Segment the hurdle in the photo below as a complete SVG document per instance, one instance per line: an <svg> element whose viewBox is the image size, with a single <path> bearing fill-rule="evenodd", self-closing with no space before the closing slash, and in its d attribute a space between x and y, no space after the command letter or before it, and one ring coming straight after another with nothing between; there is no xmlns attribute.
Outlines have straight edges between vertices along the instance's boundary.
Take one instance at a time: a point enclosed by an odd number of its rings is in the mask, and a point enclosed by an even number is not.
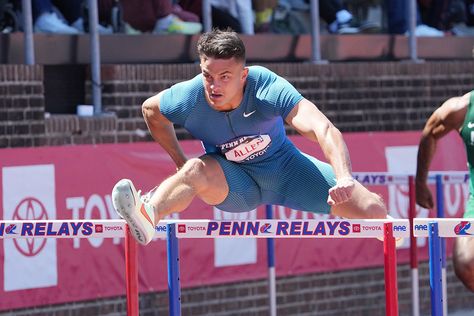
<svg viewBox="0 0 474 316"><path fill-rule="evenodd" d="M444 312L443 286L442 269L442 262L443 260L441 251L443 238L460 238L472 236L468 231L474 222L464 218L451 218L447 219L435 218L419 218L415 220L415 226L414 233L416 237L429 237L429 256L430 278L431 305L432 311L432 315L437 316L446 315Z"/></svg>
<svg viewBox="0 0 474 316"><path fill-rule="evenodd" d="M436 186L436 204L437 218L445 218L444 205L444 184L461 184L469 182L469 173L465 172L448 172L434 175L435 182ZM444 315L448 315L447 288L446 258L446 240L442 238L440 242L441 242L441 267L442 285L443 307L443 311Z"/></svg>
<svg viewBox="0 0 474 316"><path fill-rule="evenodd" d="M408 187L409 206L408 211L408 217L410 225L410 258L412 305L412 316L420 316L419 289L419 275L418 270L417 247L416 240L412 232L413 230L413 220L416 216L416 209L415 192L414 179L413 175L384 172L354 172L353 174L355 179L356 179L364 185L373 186L407 185ZM430 177L429 181L433 181Z"/></svg>
<svg viewBox="0 0 474 316"><path fill-rule="evenodd" d="M409 237L410 229L409 220L396 220L356 219L348 220L344 219L318 220L272 220L217 221L207 220L171 220L167 222L168 248L169 293L170 315L175 316L181 315L181 304L179 266L179 239L184 238L319 238L383 238L385 281L386 315L393 316L398 315L398 294L395 238L402 237ZM374 229L360 229L368 226Z"/></svg>
<svg viewBox="0 0 474 316"><path fill-rule="evenodd" d="M267 254L268 276L269 301L270 316L277 316L276 291L276 282L275 259L275 243L273 238L267 238ZM266 217L268 220L273 219L273 205L266 205L265 207Z"/></svg>
<svg viewBox="0 0 474 316"><path fill-rule="evenodd" d="M414 233L413 221L416 216L416 203L414 177L413 175L384 172L354 172L353 174L356 179L364 185L375 186L404 185L408 185L409 206L408 213L408 217L411 226L410 233L410 262L412 281L412 315L416 316L420 315L419 292L419 285L418 262L417 254L418 250ZM444 171L440 172L429 172L427 183L436 186L436 209L438 218L444 218L444 192L443 188L444 184L457 184L466 183L469 179L469 174L464 171ZM443 299L443 310L447 316L447 292L446 269L446 257L445 240L441 239L442 270L441 275L443 289L442 293Z"/></svg>

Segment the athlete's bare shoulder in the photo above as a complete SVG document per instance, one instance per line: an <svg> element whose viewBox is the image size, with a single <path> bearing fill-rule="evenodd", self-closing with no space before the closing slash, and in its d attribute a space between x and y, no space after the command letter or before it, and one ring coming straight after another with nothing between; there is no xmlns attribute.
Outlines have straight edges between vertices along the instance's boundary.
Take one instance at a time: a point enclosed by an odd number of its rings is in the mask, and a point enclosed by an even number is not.
<svg viewBox="0 0 474 316"><path fill-rule="evenodd" d="M447 126L449 126L454 129L459 129L464 121L467 111L469 103L469 97L465 97L468 95L466 95L459 97L454 97L450 98L444 102L440 108L435 112L439 117L440 120Z"/></svg>

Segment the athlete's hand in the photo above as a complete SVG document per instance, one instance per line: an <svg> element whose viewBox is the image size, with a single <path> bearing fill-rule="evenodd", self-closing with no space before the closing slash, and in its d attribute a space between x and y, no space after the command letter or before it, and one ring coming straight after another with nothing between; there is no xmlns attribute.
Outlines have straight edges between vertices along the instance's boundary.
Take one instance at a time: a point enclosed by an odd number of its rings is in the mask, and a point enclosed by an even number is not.
<svg viewBox="0 0 474 316"><path fill-rule="evenodd" d="M336 185L329 189L329 194L327 202L330 206L338 204L348 201L351 197L355 186L355 180L351 177L347 177L337 180Z"/></svg>
<svg viewBox="0 0 474 316"><path fill-rule="evenodd" d="M421 206L428 209L432 209L434 205L433 198L428 186L426 182L418 182L417 180L416 185L416 203Z"/></svg>

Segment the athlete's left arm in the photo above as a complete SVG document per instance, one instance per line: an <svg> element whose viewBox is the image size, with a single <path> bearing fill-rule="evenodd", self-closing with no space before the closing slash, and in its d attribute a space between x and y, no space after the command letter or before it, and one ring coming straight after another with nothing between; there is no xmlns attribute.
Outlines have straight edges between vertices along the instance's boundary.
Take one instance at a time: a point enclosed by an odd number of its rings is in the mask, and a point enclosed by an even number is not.
<svg viewBox="0 0 474 316"><path fill-rule="evenodd" d="M343 194L342 199L334 202L339 203L349 198L352 189L354 185L351 172L351 163L347 147L341 133L315 105L304 97L291 111L286 118L286 122L298 131L302 135L309 139L319 143L326 158L331 165L338 181L337 187L347 188L347 194ZM343 197L348 194L347 198Z"/></svg>
<svg viewBox="0 0 474 316"><path fill-rule="evenodd" d="M428 119L423 129L420 140L417 157L417 167L415 181L416 202L423 207L431 209L434 207L434 201L431 192L427 183L429 168L436 151L438 141L450 132L454 130L460 131L462 127L468 109L470 98L470 92L461 97L454 97L447 100L438 108L434 112Z"/></svg>

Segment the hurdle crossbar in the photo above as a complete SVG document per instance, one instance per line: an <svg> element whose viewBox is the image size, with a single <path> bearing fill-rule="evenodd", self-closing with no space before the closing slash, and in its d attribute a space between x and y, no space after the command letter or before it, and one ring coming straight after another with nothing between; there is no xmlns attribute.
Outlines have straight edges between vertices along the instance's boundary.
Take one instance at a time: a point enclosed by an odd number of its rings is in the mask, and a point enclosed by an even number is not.
<svg viewBox="0 0 474 316"><path fill-rule="evenodd" d="M414 218L414 233L415 237L429 237L429 223L434 222L438 223L438 233L440 237L444 237L446 238L453 237L457 238L461 237L470 237L474 236L474 220L466 218Z"/></svg>
<svg viewBox="0 0 474 316"><path fill-rule="evenodd" d="M392 173L388 172L353 172L353 177L360 182L365 185L407 185L409 180L410 175L406 174ZM437 176L441 176L443 180L443 183L448 184L465 183L469 181L469 173L462 171L437 171L428 173L427 184L435 184Z"/></svg>
<svg viewBox="0 0 474 316"><path fill-rule="evenodd" d="M388 222L392 222L394 226L393 233L394 237L409 237L409 224L408 220L400 219L385 220L381 219L341 219L316 220L243 220L239 221L213 220L169 220L168 223L174 223L177 225L176 238L380 238L384 237L384 223Z"/></svg>

